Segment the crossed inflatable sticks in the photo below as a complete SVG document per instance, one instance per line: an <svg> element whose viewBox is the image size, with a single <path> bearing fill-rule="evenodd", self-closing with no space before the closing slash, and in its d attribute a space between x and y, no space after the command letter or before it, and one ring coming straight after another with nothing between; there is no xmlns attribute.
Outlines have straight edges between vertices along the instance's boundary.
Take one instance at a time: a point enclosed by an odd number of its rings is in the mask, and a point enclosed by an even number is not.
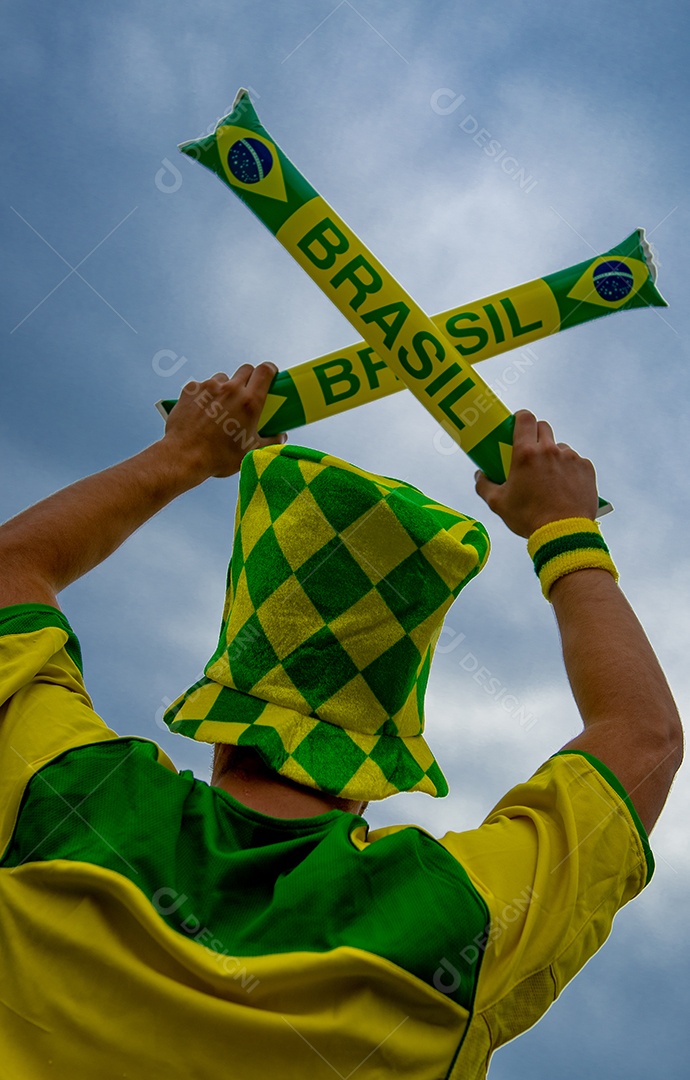
<svg viewBox="0 0 690 1080"><path fill-rule="evenodd" d="M637 229L618 246L603 254L560 271L429 318L298 170L262 126L245 88L238 91L230 114L219 121L213 134L180 145L180 150L212 170L256 214L364 338L355 344L276 374L260 419L260 435L277 434L408 388L474 462L493 482L504 483L510 467L514 416L474 367L482 360L616 310L667 305L656 287L656 266L642 229ZM176 401L167 399L156 404L165 417ZM600 515L611 507L600 498Z"/></svg>

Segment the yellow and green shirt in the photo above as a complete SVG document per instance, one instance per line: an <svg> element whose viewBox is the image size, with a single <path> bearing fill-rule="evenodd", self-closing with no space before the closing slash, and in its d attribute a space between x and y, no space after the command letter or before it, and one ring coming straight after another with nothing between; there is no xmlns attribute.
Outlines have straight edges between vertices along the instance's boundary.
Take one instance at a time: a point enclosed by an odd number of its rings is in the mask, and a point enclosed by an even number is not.
<svg viewBox="0 0 690 1080"><path fill-rule="evenodd" d="M334 1075L380 1080L403 1075L419 1080L483 1078L493 1050L534 1024L607 937L616 911L644 887L654 866L644 830L619 782L600 761L582 753L559 753L506 795L478 829L436 837L413 823L371 831L362 817L337 810L306 819L278 820L243 806L229 794L177 769L153 740L119 736L95 713L83 683L79 643L62 612L40 603L0 609L0 1041L3 1074L15 1080L120 1080L215 1080L226 1075L239 1080L333 1080Z"/></svg>

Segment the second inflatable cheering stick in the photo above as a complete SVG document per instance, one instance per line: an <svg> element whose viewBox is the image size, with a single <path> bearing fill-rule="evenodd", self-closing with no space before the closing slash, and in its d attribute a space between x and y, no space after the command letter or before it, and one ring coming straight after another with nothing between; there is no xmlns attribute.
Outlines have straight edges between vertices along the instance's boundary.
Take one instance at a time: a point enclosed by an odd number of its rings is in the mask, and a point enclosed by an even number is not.
<svg viewBox="0 0 690 1080"><path fill-rule="evenodd" d="M239 90L231 114L219 122L213 135L183 144L179 148L215 172L262 221L362 335L365 341L279 374L274 378L261 421L261 434L285 430L407 387L493 482L503 483L510 467L514 416L472 366L479 360L622 307L666 305L654 285L655 269L641 229L612 251L564 271L434 317L429 318L299 172L262 127L246 90ZM158 403L165 415L175 402ZM365 379L353 368L357 362Z"/></svg>

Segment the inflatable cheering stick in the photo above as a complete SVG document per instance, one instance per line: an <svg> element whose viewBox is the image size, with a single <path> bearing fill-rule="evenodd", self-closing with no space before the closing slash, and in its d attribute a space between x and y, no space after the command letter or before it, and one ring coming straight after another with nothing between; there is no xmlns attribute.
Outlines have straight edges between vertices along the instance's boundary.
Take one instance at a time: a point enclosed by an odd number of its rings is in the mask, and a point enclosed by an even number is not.
<svg viewBox="0 0 690 1080"><path fill-rule="evenodd" d="M246 90L239 90L231 114L220 122L211 138L181 144L180 149L216 172L261 220L384 361L490 478L503 483L509 467L514 416L446 337L287 158L260 123ZM474 406L475 422L467 425L459 415Z"/></svg>

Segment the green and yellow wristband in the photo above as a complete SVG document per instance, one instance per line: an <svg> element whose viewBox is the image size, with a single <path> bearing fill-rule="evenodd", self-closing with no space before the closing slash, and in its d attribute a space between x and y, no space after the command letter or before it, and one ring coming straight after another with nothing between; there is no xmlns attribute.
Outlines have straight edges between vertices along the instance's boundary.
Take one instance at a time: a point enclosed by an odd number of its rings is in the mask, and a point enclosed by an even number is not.
<svg viewBox="0 0 690 1080"><path fill-rule="evenodd" d="M533 561L536 574L539 578L544 596L548 601L551 588L558 579L577 570L593 568L606 570L618 581L619 576L597 522L588 518L574 517L551 522L537 529L528 539L527 550Z"/></svg>

